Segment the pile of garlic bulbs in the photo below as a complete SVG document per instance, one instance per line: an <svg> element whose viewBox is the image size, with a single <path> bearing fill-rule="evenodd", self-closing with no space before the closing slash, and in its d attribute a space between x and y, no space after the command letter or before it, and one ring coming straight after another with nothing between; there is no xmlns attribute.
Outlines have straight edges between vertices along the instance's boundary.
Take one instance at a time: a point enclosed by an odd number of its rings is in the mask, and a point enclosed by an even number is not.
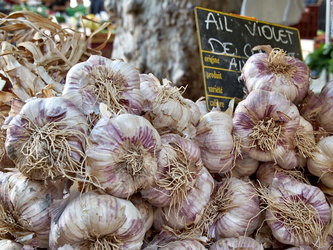
<svg viewBox="0 0 333 250"><path fill-rule="evenodd" d="M329 249L333 242L331 206L333 192L331 163L332 159L330 137L330 105L333 101L328 83L319 99L310 91L308 81L295 84L298 95L291 100L276 89L250 88L246 98L238 104L232 116L217 107L210 111L203 109L201 99L196 102L183 97L184 88L175 88L166 78L161 81L152 74L141 74L131 65L123 61L92 55L87 61L78 63L68 71L61 96L35 97L22 101L17 106L12 99L11 109L4 117L2 127L5 137L3 146L5 153L0 174L0 245L9 249L184 249ZM286 84L283 89L284 94L290 81L280 76L279 84ZM301 63L297 61L288 76L296 72ZM266 57L260 54L260 58L248 61L254 64ZM309 104L306 100L317 100L320 104ZM295 62L288 57L288 64ZM280 54L277 59L284 60ZM252 65L245 65L244 70Z"/></svg>

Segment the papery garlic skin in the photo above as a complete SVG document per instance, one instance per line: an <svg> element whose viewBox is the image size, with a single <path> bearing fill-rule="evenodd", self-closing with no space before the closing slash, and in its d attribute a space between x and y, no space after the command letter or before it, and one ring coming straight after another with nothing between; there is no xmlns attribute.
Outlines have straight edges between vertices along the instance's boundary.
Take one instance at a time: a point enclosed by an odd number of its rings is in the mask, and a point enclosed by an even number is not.
<svg viewBox="0 0 333 250"><path fill-rule="evenodd" d="M184 138L177 134L168 133L168 134L161 135L161 141L162 143L161 150L158 155L158 166L155 183L153 184L151 188L143 189L141 193L144 199L145 199L153 205L157 207L175 206L177 203L181 202L185 199L187 194L193 187L199 172L203 166L201 159L200 149L193 140Z"/></svg>
<svg viewBox="0 0 333 250"><path fill-rule="evenodd" d="M139 190L150 187L154 182L157 169L157 155L161 146L161 142L160 135L147 119L141 116L130 114L122 114L112 118L102 117L96 124L92 130L90 136L91 144L87 147L86 152L90 175L97 179L98 184L108 193L117 197L123 198L127 198Z"/></svg>
<svg viewBox="0 0 333 250"><path fill-rule="evenodd" d="M293 139L300 121L300 115L297 106L281 94L258 89L252 91L246 98L238 104L235 110L233 120L234 129L233 132L235 136L237 136L241 144L241 149L251 157L260 161L273 161L282 156L277 150L279 146L286 150L290 150L294 149L294 143Z"/></svg>
<svg viewBox="0 0 333 250"><path fill-rule="evenodd" d="M55 193L55 187L50 186L46 187L42 182L30 180L22 174L18 172L0 172L0 204L1 210L0 215L1 219L0 226L0 231L6 238L6 233L7 233L19 243L23 245L29 245L33 247L48 247L50 226L51 219L49 213L50 208L53 198L53 193Z"/></svg>
<svg viewBox="0 0 333 250"><path fill-rule="evenodd" d="M320 99L322 103L319 110L317 114L317 121L321 127L325 129L328 132L333 132L333 119L332 121L333 113L333 81L328 81L323 87L319 95L319 99Z"/></svg>
<svg viewBox="0 0 333 250"><path fill-rule="evenodd" d="M82 173L82 160L83 162L86 135L88 130L88 125L84 116L73 103L66 99L61 97L52 97L48 98L33 99L25 104L19 113L8 123L7 134L5 145L8 156L15 162L17 168L24 174L30 178L38 180L53 179L64 176L69 177L76 173Z"/></svg>
<svg viewBox="0 0 333 250"><path fill-rule="evenodd" d="M233 237L231 238L227 238L221 239L217 241L210 246L209 250L236 249L258 250L264 250L264 248L262 245L252 238L248 237Z"/></svg>
<svg viewBox="0 0 333 250"><path fill-rule="evenodd" d="M234 143L232 131L233 129L233 121L231 117L227 114L221 111L216 110L212 110L201 118L196 128L197 131L196 136L194 139L196 143L197 143L201 150L201 157L204 164L207 169L212 173L226 173L230 171L233 166L234 156L233 152L234 148Z"/></svg>
<svg viewBox="0 0 333 250"><path fill-rule="evenodd" d="M9 250L22 250L23 247L24 246L14 241L10 240L3 239L1 240L0 241L0 249ZM31 250L33 249L32 247Z"/></svg>
<svg viewBox="0 0 333 250"><path fill-rule="evenodd" d="M273 182L268 191L267 198L266 221L272 231L273 235L279 242L296 246L315 244L319 244L322 239L325 226L330 222L331 216L331 210L330 206L326 200L324 193L317 187L296 181L291 178L274 178Z"/></svg>
<svg viewBox="0 0 333 250"><path fill-rule="evenodd" d="M226 179L217 185L216 193L213 193L212 199L215 199L215 206L217 206L217 210L214 215L217 219L209 226L208 237L216 240L222 238L226 238L243 236L247 236L253 233L258 226L260 209L259 198L252 183L248 182L232 177L230 179ZM222 197L215 198L217 195Z"/></svg>
<svg viewBox="0 0 333 250"><path fill-rule="evenodd" d="M313 153L313 157L312 158L308 158L307 163L307 167L310 173L320 178L320 181L325 185L330 188L333 188L333 180L332 182L333 174L333 136L329 136L324 138L317 143L316 149Z"/></svg>
<svg viewBox="0 0 333 250"><path fill-rule="evenodd" d="M168 226L175 230L179 230L184 228L192 224L196 224L201 219L205 205L207 204L210 198L214 185L214 179L205 167L203 167L198 174L195 184L193 188L187 195L186 199L181 203L174 207L167 207L157 208L154 215L154 222L153 224L154 228L160 231L164 226Z"/></svg>
<svg viewBox="0 0 333 250"><path fill-rule="evenodd" d="M141 114L143 103L142 93L140 91L140 80L139 73L135 67L121 60L112 60L102 56L95 55L91 55L87 61L79 63L71 67L67 74L64 89L62 93L63 97L72 101L86 116L94 113L98 113L99 103L105 103L111 112L116 114L121 113Z"/></svg>
<svg viewBox="0 0 333 250"><path fill-rule="evenodd" d="M236 157L235 164L231 171L233 177L240 178L247 177L245 176L250 176L256 172L259 166L259 161L251 157L244 153L241 153L240 156Z"/></svg>
<svg viewBox="0 0 333 250"><path fill-rule="evenodd" d="M144 220L138 209L130 201L117 198L107 194L102 194L94 192L88 192L79 195L68 203L60 214L53 219L50 234L50 243L51 249L57 249L67 244L76 249L94 249L94 247L99 246L103 249L110 248L117 246L121 249L141 249L145 232Z"/></svg>
<svg viewBox="0 0 333 250"><path fill-rule="evenodd" d="M302 61L300 59L285 55L283 51L274 49L267 54L265 53L256 53L248 58L242 69L241 78L245 82L248 92L258 89L280 93L286 96L290 100L295 103L298 103L303 100L309 90L310 80L310 71L307 65Z"/></svg>

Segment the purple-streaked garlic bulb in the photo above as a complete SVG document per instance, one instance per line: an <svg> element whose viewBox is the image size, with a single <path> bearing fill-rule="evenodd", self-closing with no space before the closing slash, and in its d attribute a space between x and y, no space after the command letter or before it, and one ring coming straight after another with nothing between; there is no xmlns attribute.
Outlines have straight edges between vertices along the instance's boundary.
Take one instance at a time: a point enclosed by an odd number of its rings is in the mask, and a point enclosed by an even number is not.
<svg viewBox="0 0 333 250"><path fill-rule="evenodd" d="M201 157L205 167L212 173L221 173L221 174L229 172L233 166L234 156L233 152L234 148L234 142L232 133L233 127L233 121L231 117L227 114L217 109L214 109L208 113L201 118L196 128L197 131L196 136L194 139L200 148L201 152Z"/></svg>
<svg viewBox="0 0 333 250"><path fill-rule="evenodd" d="M297 246L308 245L312 244L316 245L320 245L323 240L324 235L324 231L331 219L331 209L326 199L324 194L318 187L297 181L293 178L285 177L280 178L276 176L268 189L263 189L261 196L266 205L266 212L265 219L272 231L273 236L281 243Z"/></svg>
<svg viewBox="0 0 333 250"><path fill-rule="evenodd" d="M252 238L248 237L234 237L230 238L224 238L219 240L215 242L210 246L209 250L233 250L241 249L252 250L264 250L264 247L258 242Z"/></svg>
<svg viewBox="0 0 333 250"><path fill-rule="evenodd" d="M150 74L148 75L141 75L140 80L141 78L140 88L144 98L144 106L145 116L160 133L171 132L178 133L186 137L193 138L195 135L195 126L198 120L199 114L195 114L196 111L193 112L193 103L189 100L183 97L184 88L179 88L172 86L171 82L166 79L163 79L162 84L154 75Z"/></svg>
<svg viewBox="0 0 333 250"><path fill-rule="evenodd" d="M314 129L314 130L318 130L318 126L319 126L317 119L317 115L320 110L321 110L322 102L321 98L318 96L320 95L315 93L311 90L310 89L307 95L300 104L299 108L300 114L306 121L310 122Z"/></svg>
<svg viewBox="0 0 333 250"><path fill-rule="evenodd" d="M175 230L181 230L191 225L197 224L200 220L203 214L203 210L209 201L213 190L214 184L214 179L204 166L199 172L194 185L192 189L188 192L186 198L183 202L171 207L169 206L164 207L156 209L154 216L154 222L153 224L154 228L160 231L166 226Z"/></svg>
<svg viewBox="0 0 333 250"><path fill-rule="evenodd" d="M154 182L157 169L157 155L161 146L161 141L160 136L156 130L146 118L131 114L122 114L111 118L107 117L102 117L93 128L89 137L91 142L86 151L88 168L90 176L96 179L98 184L108 193L117 197L123 198L127 198L138 191L142 189L150 187Z"/></svg>
<svg viewBox="0 0 333 250"><path fill-rule="evenodd" d="M240 152L240 154L236 157L235 164L231 171L233 177L240 178L247 177L245 176L250 176L256 172L258 168L259 164L259 161L247 155L246 153Z"/></svg>
<svg viewBox="0 0 333 250"><path fill-rule="evenodd" d="M313 157L307 159L307 167L310 173L314 175L315 176L319 177L321 182L328 187L333 188L333 180L332 182L333 174L333 136L329 136L324 138L318 142L313 153Z"/></svg>
<svg viewBox="0 0 333 250"><path fill-rule="evenodd" d="M186 198L188 193L193 188L197 178L199 177L198 173L203 166L200 155L200 150L194 141L184 138L177 134L172 134L168 133L161 136L162 145L161 150L158 155L158 167L156 175L156 180L152 187L141 191L143 198L150 202L154 206L159 207L174 206L183 202Z"/></svg>
<svg viewBox="0 0 333 250"><path fill-rule="evenodd" d="M43 182L30 180L19 172L0 172L0 232L2 239L13 239L18 243L36 248L48 247L49 243L49 235L51 219L49 213L50 207L54 198L59 198L58 196L54 197L57 193L56 188L51 185L46 186ZM9 248L0 248L3 249L11 249Z"/></svg>
<svg viewBox="0 0 333 250"><path fill-rule="evenodd" d="M207 236L210 239L214 239L215 241L222 238L245 236L251 235L258 226L260 209L259 198L252 183L232 177L231 178L223 180L217 184L211 197L211 199L206 207L206 210L203 218L208 222L207 225L208 229Z"/></svg>
<svg viewBox="0 0 333 250"><path fill-rule="evenodd" d="M275 161L280 157L283 161L283 158L287 152L295 148L294 141L294 137L300 121L300 115L297 107L293 103L280 93L266 91L264 90L258 89L252 91L246 98L238 104L234 112L233 123L234 128L233 133L237 138L240 143L242 152L243 151L251 157L260 161ZM287 167L289 164L285 163Z"/></svg>
<svg viewBox="0 0 333 250"><path fill-rule="evenodd" d="M138 209L130 201L114 197L108 194L90 191L92 192L83 193L71 198L71 194L67 200L65 200L52 206L52 220L50 234L50 245L51 249L59 249L68 245L74 249L130 249L137 250L141 249L146 231L144 219Z"/></svg>
<svg viewBox="0 0 333 250"><path fill-rule="evenodd" d="M256 53L249 57L242 69L241 78L244 81L247 88L248 92L258 89L280 93L286 96L290 100L295 103L301 102L308 93L310 82L310 71L306 63L299 59L289 56L281 49L275 48L273 49L269 46L258 46L253 49L263 49L267 53Z"/></svg>
<svg viewBox="0 0 333 250"><path fill-rule="evenodd" d="M143 103L143 98L140 89L140 80L139 73L135 67L130 64L120 60L112 60L102 56L95 55L91 55L87 61L76 64L69 70L66 77L66 81L62 96L70 100L87 116L99 113L99 104L103 103L107 105L109 111L114 114L124 113L141 114Z"/></svg>
<svg viewBox="0 0 333 250"><path fill-rule="evenodd" d="M48 98L34 99L29 101L24 105L19 114L12 118L8 125L5 147L8 155L15 163L20 172L32 179L40 180L53 179L61 177L75 178L76 174L84 174L83 163L88 126L85 116L81 112L71 101L61 97L52 97Z"/></svg>
<svg viewBox="0 0 333 250"><path fill-rule="evenodd" d="M317 120L320 126L329 132L333 132L333 118L332 120L333 114L333 81L328 81L323 87L319 95L319 99L320 99L322 103L321 108L318 112L317 115Z"/></svg>
<svg viewBox="0 0 333 250"><path fill-rule="evenodd" d="M184 238L178 237L175 235L167 231L162 231L154 237L143 249L144 250L156 250L160 249L167 250L187 250L191 249L200 250L204 250L206 249L204 245L198 240L193 238Z"/></svg>

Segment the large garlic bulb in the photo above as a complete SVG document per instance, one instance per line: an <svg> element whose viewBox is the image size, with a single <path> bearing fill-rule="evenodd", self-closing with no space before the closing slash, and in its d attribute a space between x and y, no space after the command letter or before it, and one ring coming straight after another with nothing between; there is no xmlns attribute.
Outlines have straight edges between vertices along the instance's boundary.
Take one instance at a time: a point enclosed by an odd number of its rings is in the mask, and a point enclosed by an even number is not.
<svg viewBox="0 0 333 250"><path fill-rule="evenodd" d="M192 189L188 192L186 197L183 202L171 207L169 206L158 208L155 212L154 217L154 221L153 225L155 229L160 230L167 226L175 230L181 230L191 225L194 225L199 222L203 215L204 206L205 207L209 201L213 190L214 184L214 179L204 166L199 172L194 185Z"/></svg>
<svg viewBox="0 0 333 250"><path fill-rule="evenodd" d="M271 229L274 237L281 243L297 246L309 245L311 244L320 245L323 240L324 234L323 232L331 219L331 208L327 201L323 192L316 186L306 184L289 177L276 177L270 186L261 196L265 201L267 205L265 220Z"/></svg>
<svg viewBox="0 0 333 250"><path fill-rule="evenodd" d="M132 65L120 60L112 60L102 56L93 55L88 58L87 61L76 64L68 71L62 96L70 100L86 115L97 114L99 111L99 104L102 103L106 104L110 112L115 114L122 113L130 113L139 115L141 112L143 104L143 99L140 90L140 79L138 71Z"/></svg>
<svg viewBox="0 0 333 250"><path fill-rule="evenodd" d="M53 198L57 193L55 187L51 186L47 186L42 182L30 180L19 172L0 172L0 233L4 239L15 239L15 241L23 245L29 245L33 247L48 247L50 226L51 219L49 213L50 208Z"/></svg>
<svg viewBox="0 0 333 250"><path fill-rule="evenodd" d="M280 93L286 96L290 100L295 103L301 102L308 93L310 82L310 71L306 63L297 58L289 56L281 49L273 49L269 46L257 46L257 48L267 50L267 53L256 53L249 57L242 69L241 77L244 81L248 91L250 92L256 89L260 89Z"/></svg>
<svg viewBox="0 0 333 250"><path fill-rule="evenodd" d="M195 140L201 150L201 154L202 160L206 168L212 173L226 173L230 171L233 166L234 156L233 152L234 146L234 142L232 133L233 127L233 122L231 117L227 114L223 112L216 109L213 109L212 111L204 115L200 120L196 128L197 132L196 135Z"/></svg>
<svg viewBox="0 0 333 250"><path fill-rule="evenodd" d="M114 197L110 195L96 192L85 192L65 201L65 205L60 203L58 207L54 204L54 212L51 226L50 237L50 245L51 249L58 249L63 246L65 250L67 244L71 247L66 249L117 249L140 250L143 243L143 239L146 231L144 220L140 212L130 201Z"/></svg>
<svg viewBox="0 0 333 250"><path fill-rule="evenodd" d="M5 145L8 155L15 163L20 172L32 179L40 180L53 179L60 177L66 177L71 178L78 174L84 175L84 171L82 162L85 156L84 151L88 126L84 116L71 101L61 97L51 97L49 98L33 99L25 104L17 116L12 118L8 125L6 141Z"/></svg>
<svg viewBox="0 0 333 250"><path fill-rule="evenodd" d="M150 187L154 182L157 169L157 155L161 146L161 141L160 136L150 122L143 117L131 114L122 114L113 118L103 117L98 121L92 130L90 136L91 142L86 151L89 173L106 192L117 197L123 198L127 198L139 190Z"/></svg>
<svg viewBox="0 0 333 250"><path fill-rule="evenodd" d="M258 89L251 92L246 99L240 102L235 109L233 120L234 128L234 134L240 142L242 151L243 151L251 157L260 161L276 161L279 157L286 167L293 164L286 163L285 155L295 148L294 141L294 137L300 121L300 115L297 106L280 93L266 91L264 90Z"/></svg>
<svg viewBox="0 0 333 250"><path fill-rule="evenodd" d="M149 201L153 205L157 207L174 206L177 204L181 203L186 199L188 192L190 192L193 187L197 177L199 177L198 173L203 166L200 155L200 149L191 139L184 138L177 134L169 134L169 133L161 136L162 145L160 153L158 155L158 168L156 176L156 180L152 187L141 191L143 198Z"/></svg>

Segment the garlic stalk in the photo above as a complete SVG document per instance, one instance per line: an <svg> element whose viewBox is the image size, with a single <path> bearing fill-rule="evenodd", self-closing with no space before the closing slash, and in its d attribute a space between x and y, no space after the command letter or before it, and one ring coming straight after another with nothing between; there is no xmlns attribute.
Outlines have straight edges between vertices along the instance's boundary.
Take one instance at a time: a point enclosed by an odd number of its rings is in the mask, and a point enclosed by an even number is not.
<svg viewBox="0 0 333 250"><path fill-rule="evenodd" d="M86 150L88 170L90 176L96 179L99 185L108 193L117 197L123 198L127 198L138 191L142 189L150 187L154 182L157 169L157 155L161 146L161 141L160 136L150 122L143 117L131 114L121 114L112 118L106 117L102 117L93 128L89 137L91 142Z"/></svg>
<svg viewBox="0 0 333 250"><path fill-rule="evenodd" d="M233 166L234 156L233 152L234 148L234 142L232 133L233 127L233 122L231 117L225 113L216 109L214 109L205 115L200 119L199 123L196 128L197 131L196 136L194 139L200 148L201 152L201 157L204 164L207 169L212 173L226 173L230 171Z"/></svg>
<svg viewBox="0 0 333 250"><path fill-rule="evenodd" d="M222 182L218 183L204 213L203 222L207 228L207 235L209 239L217 240L223 238L246 236L251 235L258 226L260 209L259 198L252 183L248 182L232 177L231 178L222 180Z"/></svg>
<svg viewBox="0 0 333 250"><path fill-rule="evenodd" d="M280 154L294 149L294 136L298 127L300 119L299 111L295 105L283 95L278 93L258 89L252 91L246 98L238 104L235 110L233 120L234 129L233 132L241 144L241 150L243 151L251 157L260 161L274 161L279 158L283 159L284 155Z"/></svg>
<svg viewBox="0 0 333 250"><path fill-rule="evenodd" d="M0 172L0 233L3 239L15 239L15 241L23 245L29 245L33 247L48 247L49 239L50 224L51 220L49 215L49 211L53 198L58 198L56 189L53 185L45 186L42 182L30 180L20 173L18 172Z"/></svg>
<svg viewBox="0 0 333 250"><path fill-rule="evenodd" d="M313 153L313 157L307 159L307 167L310 173L314 175L315 176L319 177L321 182L328 187L333 188L332 177L333 179L333 136L329 136L329 137L324 138L317 143L316 148L316 149Z"/></svg>
<svg viewBox="0 0 333 250"><path fill-rule="evenodd" d="M66 77L66 81L63 92L63 97L72 101L85 115L98 114L100 102L106 104L110 112L115 113L113 114L124 113L141 114L143 103L143 98L140 89L140 79L138 71L131 65L120 60L113 60L97 55L91 55L87 61L76 64L69 70Z"/></svg>
<svg viewBox="0 0 333 250"><path fill-rule="evenodd" d="M200 149L191 139L184 138L177 134L165 134L161 136L162 145L161 150L158 156L158 168L156 176L156 180L152 187L141 191L143 198L150 202L153 205L157 207L175 206L181 203L186 199L188 192L190 192L194 185L199 172L203 166L200 155Z"/></svg>
<svg viewBox="0 0 333 250"><path fill-rule="evenodd" d="M190 138L195 137L195 124L197 119L192 116L199 116L193 113L193 105L187 99L182 96L184 89L171 86L171 82L164 78L161 85L158 79L151 74L141 77L140 89L144 97L145 109L145 116L160 133L167 132L175 132Z"/></svg>
<svg viewBox="0 0 333 250"><path fill-rule="evenodd" d="M255 240L249 237L234 237L230 238L227 238L221 239L217 241L210 246L209 250L233 249L235 250L239 249L256 250L264 250L263 246Z"/></svg>
<svg viewBox="0 0 333 250"><path fill-rule="evenodd" d="M323 87L319 95L319 99L322 101L321 108L317 114L317 120L320 126L329 132L333 132L333 119L332 121L333 113L333 85L333 81L328 81Z"/></svg>
<svg viewBox="0 0 333 250"><path fill-rule="evenodd" d="M214 179L204 166L200 171L193 187L187 194L186 199L181 203L175 205L177 206L170 207L168 206L160 208L157 208L154 214L154 221L153 225L156 230L160 231L167 226L176 232L185 228L192 224L197 224L200 220L202 216L204 208L208 203L213 190L214 183Z"/></svg>
<svg viewBox="0 0 333 250"><path fill-rule="evenodd" d="M140 249L143 243L143 239L146 231L144 220L138 209L130 201L117 198L108 194L91 191L76 195L71 198L72 192L68 199L54 204L52 210L52 221L50 235L50 245L51 249L58 249L67 245L71 246L74 249Z"/></svg>
<svg viewBox="0 0 333 250"><path fill-rule="evenodd" d="M277 48L272 49L270 46L255 46L254 50L262 49L267 53L256 53L249 57L242 69L241 78L245 82L248 92L258 89L280 93L286 96L290 100L295 103L298 103L302 101L308 92L310 83L310 71L306 63L297 58L289 56L281 49Z"/></svg>
<svg viewBox="0 0 333 250"><path fill-rule="evenodd" d="M272 183L268 189L262 189L261 194L263 200L267 206L265 219L272 231L273 236L282 243L297 246L308 245L313 244L319 246L323 244L326 239L324 237L324 229L331 219L331 210L330 206L326 200L324 193L317 187L300 182L292 178L286 177L282 178L274 178Z"/></svg>
<svg viewBox="0 0 333 250"><path fill-rule="evenodd" d="M68 100L61 97L49 97L51 98L33 99L27 102L16 116L8 123L6 142L5 144L8 155L15 163L20 172L32 179L40 180L53 179L61 177L75 178L76 174L85 175L83 167L84 153L85 144L88 127L85 116Z"/></svg>

